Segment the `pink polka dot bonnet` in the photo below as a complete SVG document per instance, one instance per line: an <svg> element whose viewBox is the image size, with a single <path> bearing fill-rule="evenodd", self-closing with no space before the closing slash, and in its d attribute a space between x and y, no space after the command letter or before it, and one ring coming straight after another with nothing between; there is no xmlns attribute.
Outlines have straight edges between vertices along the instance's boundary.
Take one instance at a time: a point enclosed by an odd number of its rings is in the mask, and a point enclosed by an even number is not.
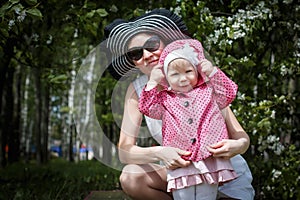
<svg viewBox="0 0 300 200"><path fill-rule="evenodd" d="M204 52L202 45L198 40L192 39L185 39L181 40L178 40L171 43L166 46L163 51L160 58L159 63L163 66L163 70L165 74L167 74L167 70L169 63L176 59L181 58L188 60L196 69L199 65L201 60L205 59Z"/></svg>

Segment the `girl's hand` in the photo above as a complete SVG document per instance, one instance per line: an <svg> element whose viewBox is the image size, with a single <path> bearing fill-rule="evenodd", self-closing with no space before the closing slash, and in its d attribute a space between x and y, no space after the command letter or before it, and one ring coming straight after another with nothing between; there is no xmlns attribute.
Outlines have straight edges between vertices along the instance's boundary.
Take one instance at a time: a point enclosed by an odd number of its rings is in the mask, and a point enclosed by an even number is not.
<svg viewBox="0 0 300 200"><path fill-rule="evenodd" d="M182 158L181 156L187 156L191 154L191 152L185 151L177 148L171 147L162 147L160 151L157 153L159 154L158 157L164 162L165 166L169 169L174 169L182 167L186 167L191 164L191 161L187 161Z"/></svg>
<svg viewBox="0 0 300 200"><path fill-rule="evenodd" d="M154 66L151 72L149 79L147 83L147 85L146 89L149 90L157 86L165 76L164 75L163 70L162 72L162 67L161 65L157 65L155 66Z"/></svg>
<svg viewBox="0 0 300 200"><path fill-rule="evenodd" d="M225 139L215 144L211 145L207 147L208 151L212 153L214 157L222 157L228 159L229 159L234 156L241 153L241 145L243 145L239 140L231 139Z"/></svg>
<svg viewBox="0 0 300 200"><path fill-rule="evenodd" d="M213 71L214 68L212 64L209 60L205 59L201 60L200 63L201 69L200 74L201 72L204 73L208 78L209 76Z"/></svg>
<svg viewBox="0 0 300 200"><path fill-rule="evenodd" d="M151 72L149 80L150 81L156 82L158 85L164 77L165 77L163 71L162 72L162 67L161 65L158 65L154 66Z"/></svg>

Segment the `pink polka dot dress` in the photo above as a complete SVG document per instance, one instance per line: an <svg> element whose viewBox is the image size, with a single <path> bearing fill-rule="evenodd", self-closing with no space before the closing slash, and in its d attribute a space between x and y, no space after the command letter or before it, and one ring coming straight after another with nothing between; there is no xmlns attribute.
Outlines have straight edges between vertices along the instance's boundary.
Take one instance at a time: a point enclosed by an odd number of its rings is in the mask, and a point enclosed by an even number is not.
<svg viewBox="0 0 300 200"><path fill-rule="evenodd" d="M168 170L168 191L175 189L179 189L193 185L204 183L215 184L219 184L234 179L236 175L229 160L222 159L213 157L206 147L228 138L228 135L225 121L220 109L222 109L229 105L235 98L237 90L237 85L225 75L219 68L216 73L212 76L208 82L204 82L202 77L199 75L199 81L196 87L191 91L184 93L179 93L174 91L166 86L161 90L156 87L148 91L144 88L141 94L139 105L139 109L143 114L152 118L162 120L162 124L163 146L170 146L180 148L180 149L190 151L192 155L183 157L184 159L193 161L193 164L188 167L174 170Z"/></svg>

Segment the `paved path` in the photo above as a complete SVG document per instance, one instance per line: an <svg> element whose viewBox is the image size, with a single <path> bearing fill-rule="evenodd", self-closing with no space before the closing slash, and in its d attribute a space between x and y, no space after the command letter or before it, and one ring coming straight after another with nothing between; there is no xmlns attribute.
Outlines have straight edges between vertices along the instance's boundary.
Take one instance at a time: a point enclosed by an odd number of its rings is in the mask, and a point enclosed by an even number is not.
<svg viewBox="0 0 300 200"><path fill-rule="evenodd" d="M122 190L115 190L111 191L93 191L83 200L107 200L105 199L112 200L130 200L132 199L127 196L126 196Z"/></svg>

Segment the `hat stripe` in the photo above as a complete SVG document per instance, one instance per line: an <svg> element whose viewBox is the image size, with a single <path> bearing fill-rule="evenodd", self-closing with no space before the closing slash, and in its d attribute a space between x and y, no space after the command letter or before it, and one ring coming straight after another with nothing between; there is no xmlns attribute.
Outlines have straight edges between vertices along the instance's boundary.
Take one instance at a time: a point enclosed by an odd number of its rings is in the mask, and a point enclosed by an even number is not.
<svg viewBox="0 0 300 200"><path fill-rule="evenodd" d="M186 37L184 35L176 25L175 23L168 18L163 16L157 15L152 15L147 17L133 22L123 23L116 26L111 32L108 40L108 48L109 48L114 52L118 54L122 54L125 53L125 49L128 41L132 36L140 32L144 32L148 30L160 33L165 37L169 37L171 39L175 39L182 38ZM121 48L115 48L118 44L120 45L121 43ZM156 29L161 28L165 31L160 31ZM160 19L159 18L163 18L167 21L164 21ZM154 18L154 17L158 17L158 18Z"/></svg>

